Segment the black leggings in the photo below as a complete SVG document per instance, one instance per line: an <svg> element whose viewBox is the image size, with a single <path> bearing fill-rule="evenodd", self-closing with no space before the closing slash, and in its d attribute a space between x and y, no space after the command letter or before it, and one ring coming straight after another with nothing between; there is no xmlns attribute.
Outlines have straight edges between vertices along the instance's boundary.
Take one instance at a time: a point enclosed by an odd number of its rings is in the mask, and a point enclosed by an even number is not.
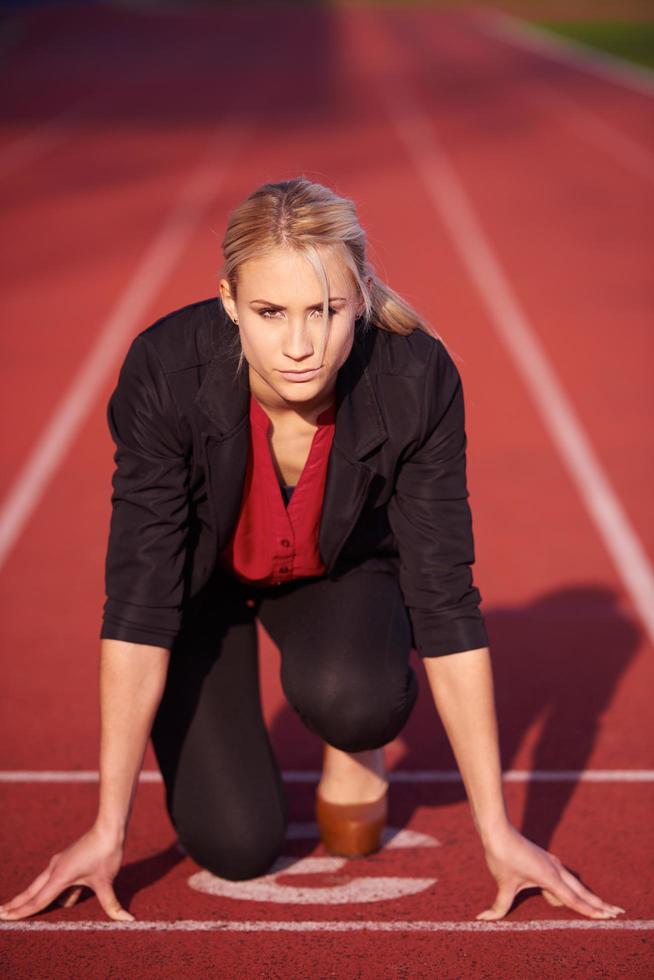
<svg viewBox="0 0 654 980"><path fill-rule="evenodd" d="M362 564L337 578L306 578L264 588L247 586L220 570L201 609L180 634L172 650L165 689L152 727L152 742L165 785L167 809L183 847L196 862L218 876L238 881L266 873L282 849L287 821L287 802L280 772L264 722L260 699L256 616L281 652L281 682L287 699L306 727L329 744L351 753L381 747L399 735L413 708L418 694L417 676L409 664L412 642L410 624L395 572L382 566Z"/></svg>

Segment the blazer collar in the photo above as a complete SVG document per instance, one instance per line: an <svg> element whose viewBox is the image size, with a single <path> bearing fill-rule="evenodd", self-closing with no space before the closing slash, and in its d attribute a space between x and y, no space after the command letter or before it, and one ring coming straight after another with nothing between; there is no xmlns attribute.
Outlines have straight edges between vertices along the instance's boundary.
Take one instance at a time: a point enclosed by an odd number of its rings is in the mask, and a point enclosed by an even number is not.
<svg viewBox="0 0 654 980"><path fill-rule="evenodd" d="M376 328L372 327L365 331L361 319L355 322L355 336L351 352L337 374L334 443L343 454L353 460L361 459L386 440L388 434L368 367L376 339ZM246 364L237 379L236 373L241 347L237 330L218 299L216 314L211 323L211 345L213 353L206 375L195 397L195 403L212 423L214 438L226 440L236 433L249 415L250 386Z"/></svg>

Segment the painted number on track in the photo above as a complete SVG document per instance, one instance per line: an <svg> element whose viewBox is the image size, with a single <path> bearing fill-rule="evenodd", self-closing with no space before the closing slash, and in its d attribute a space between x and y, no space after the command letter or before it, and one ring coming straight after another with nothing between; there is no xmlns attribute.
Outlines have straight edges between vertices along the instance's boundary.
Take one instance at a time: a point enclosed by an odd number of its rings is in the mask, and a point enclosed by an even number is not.
<svg viewBox="0 0 654 980"><path fill-rule="evenodd" d="M219 877L206 870L195 873L187 881L193 890L220 897L249 901L291 904L306 904L337 905L389 900L419 893L436 883L437 878L393 877L376 876L351 878L340 883L318 886L299 886L278 881L279 876L331 874L339 871L349 863L345 857L313 857L299 858L281 854L269 872L262 876L242 881L233 881ZM439 842L432 836L417 832L386 827L382 851L396 848L439 847ZM287 839L313 839L319 837L316 824L289 824Z"/></svg>

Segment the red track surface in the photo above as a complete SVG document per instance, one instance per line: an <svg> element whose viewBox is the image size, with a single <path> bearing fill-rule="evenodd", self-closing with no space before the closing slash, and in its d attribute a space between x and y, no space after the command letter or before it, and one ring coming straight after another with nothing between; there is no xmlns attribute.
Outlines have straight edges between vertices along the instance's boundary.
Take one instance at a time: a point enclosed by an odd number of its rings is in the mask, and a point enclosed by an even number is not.
<svg viewBox="0 0 654 980"><path fill-rule="evenodd" d="M137 920L157 924L156 931L33 931L37 924L109 923L94 897L15 925L0 924L0 960L6 976L126 976L194 975L272 977L650 977L654 972L650 932L626 925L654 920L652 881L652 650L631 595L534 402L533 391L501 340L475 281L405 148L383 93L399 79L443 146L499 264L540 341L646 554L654 554L652 513L651 242L643 216L652 212L652 177L591 139L580 118L600 120L614 136L653 154L652 97L502 42L461 13L356 11L139 13L99 8L22 14L6 42L0 146L6 252L3 277L3 496L13 492L36 445L220 127L225 139L215 154L215 193L199 211L191 238L130 323L124 341L165 311L213 293L226 212L261 181L304 173L357 200L379 273L429 317L458 357L466 392L470 485L477 551L475 578L482 592L494 659L504 767L515 770L650 770L650 781L506 783L512 819L525 834L556 853L595 891L628 911L614 924L585 920L588 930L539 928L558 922L576 927L582 917L523 894L503 924L461 932L495 896L460 783L398 782L392 787L391 824L435 837L441 846L391 849L326 875L280 876L279 884L325 887L377 876L438 879L417 895L341 905L262 902L203 894L188 885L198 866L176 853L159 782L140 787L117 891ZM92 405L28 515L2 566L4 642L1 770L96 770L98 720L97 673L112 449L103 412L119 363L115 356L93 392ZM96 783L3 782L1 901L10 898L93 820ZM278 654L262 630L262 674L266 714L284 770L317 770L322 748L287 707L277 679ZM402 738L389 747L388 762L398 771L453 769L453 760L421 672L422 697ZM391 923L396 931L197 931L206 923ZM292 821L312 820L312 782L288 783ZM314 840L294 840L288 854L324 856ZM176 919L197 923L192 931L164 931ZM518 923L527 931L501 935L503 925ZM144 768L157 768L149 748Z"/></svg>

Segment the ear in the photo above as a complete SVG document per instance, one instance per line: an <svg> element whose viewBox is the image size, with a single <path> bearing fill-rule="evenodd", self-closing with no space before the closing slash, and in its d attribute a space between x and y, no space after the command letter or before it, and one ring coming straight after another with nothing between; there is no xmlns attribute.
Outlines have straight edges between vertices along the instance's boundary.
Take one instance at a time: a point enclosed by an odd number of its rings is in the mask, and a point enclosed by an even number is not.
<svg viewBox="0 0 654 980"><path fill-rule="evenodd" d="M222 302L230 318L234 321L237 319L237 313L236 306L232 297L228 281L225 279L221 279L219 283L219 291Z"/></svg>

